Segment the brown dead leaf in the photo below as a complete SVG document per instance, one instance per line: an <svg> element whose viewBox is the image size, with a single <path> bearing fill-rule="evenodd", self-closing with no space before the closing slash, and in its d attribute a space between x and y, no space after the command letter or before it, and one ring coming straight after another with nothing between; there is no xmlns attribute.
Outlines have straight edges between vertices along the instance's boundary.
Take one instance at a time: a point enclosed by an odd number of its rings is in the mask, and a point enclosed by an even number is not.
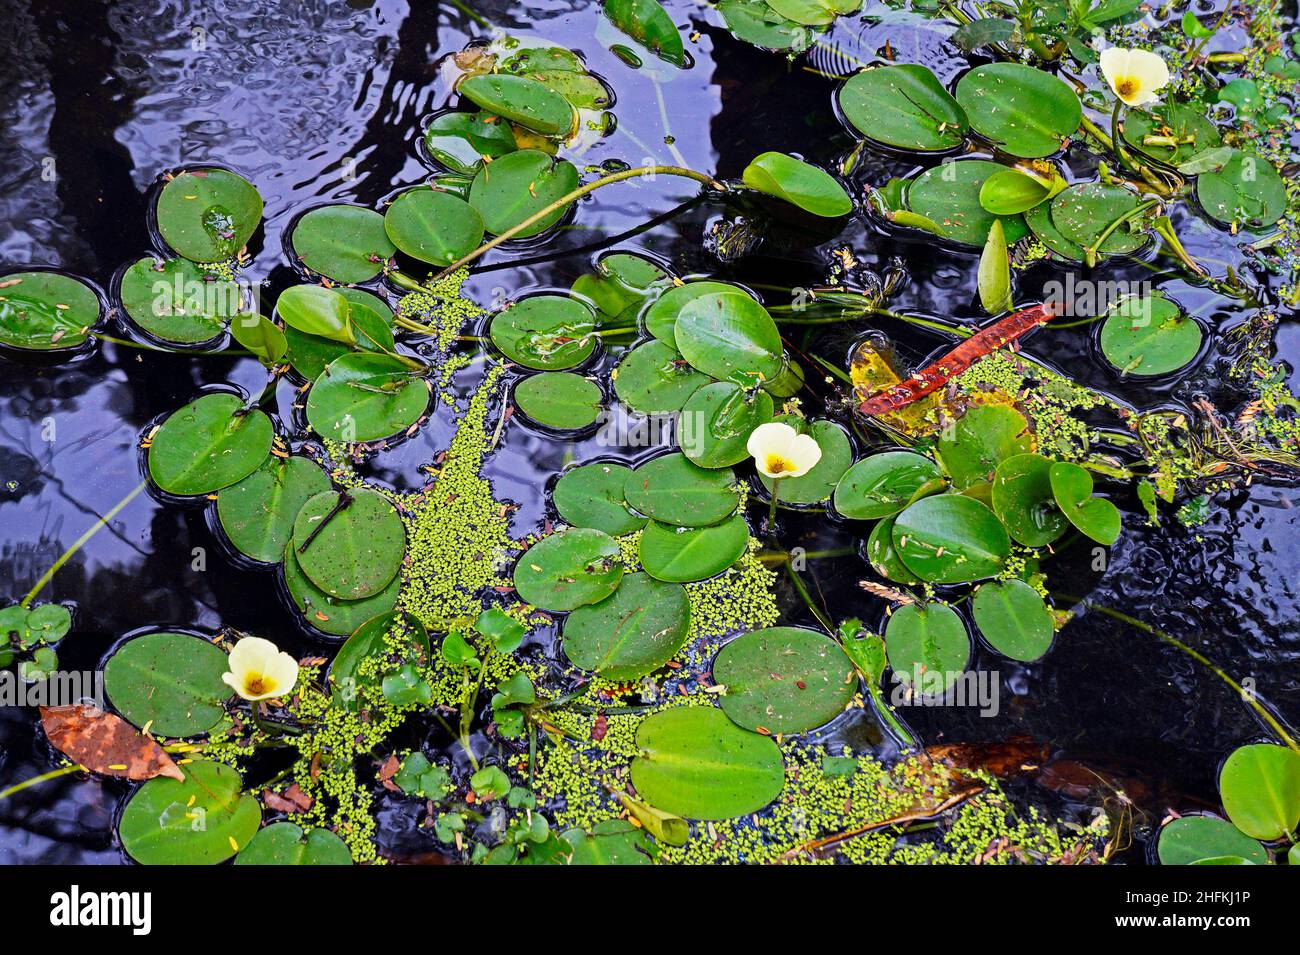
<svg viewBox="0 0 1300 955"><path fill-rule="evenodd" d="M295 781L280 794L266 788L262 794L263 803L267 808L284 813L300 813L309 811L315 801L303 791Z"/></svg>
<svg viewBox="0 0 1300 955"><path fill-rule="evenodd" d="M400 788L391 781L400 767L400 762L395 755L390 755L381 766L378 773L379 780L385 789L394 792L400 792Z"/></svg>
<svg viewBox="0 0 1300 955"><path fill-rule="evenodd" d="M140 781L162 776L184 781L184 775L162 746L116 715L105 712L91 705L75 705L60 707L40 707L42 723L51 745L89 770L103 775Z"/></svg>

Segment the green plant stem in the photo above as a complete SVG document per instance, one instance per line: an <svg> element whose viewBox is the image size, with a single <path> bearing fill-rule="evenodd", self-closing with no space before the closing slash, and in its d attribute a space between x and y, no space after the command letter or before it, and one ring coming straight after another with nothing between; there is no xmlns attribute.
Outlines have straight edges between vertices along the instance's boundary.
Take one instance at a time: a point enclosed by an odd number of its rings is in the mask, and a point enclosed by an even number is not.
<svg viewBox="0 0 1300 955"><path fill-rule="evenodd" d="M919 749L920 745L911 732L906 729L884 697L883 691L876 685L870 681L866 681L869 696L878 714L886 722L897 738L907 746Z"/></svg>
<svg viewBox="0 0 1300 955"><path fill-rule="evenodd" d="M470 734L474 713L474 703L478 696L482 683L485 664L479 666L477 679L471 683L468 667L463 668L463 696L460 710L459 731L458 736L460 745L469 759L473 769L477 772L481 766L472 749Z"/></svg>
<svg viewBox="0 0 1300 955"><path fill-rule="evenodd" d="M82 765L74 764L56 769L20 782L0 791L0 801L26 789L54 779L85 770Z"/></svg>
<svg viewBox="0 0 1300 955"><path fill-rule="evenodd" d="M767 534L771 539L775 540L776 519L778 503L780 480L779 478L773 478L770 496L767 524Z"/></svg>
<svg viewBox="0 0 1300 955"><path fill-rule="evenodd" d="M1216 675L1247 703L1284 743L1289 748L1300 755L1300 746L1277 717L1252 694L1247 692L1242 686L1222 669L1198 651L1169 634L1121 611L1070 594L1058 593L1053 595L1068 601L1077 603L1149 634L1178 649Z"/></svg>
<svg viewBox="0 0 1300 955"><path fill-rule="evenodd" d="M1094 267L1097 263L1101 248L1106 240L1124 223L1161 204L1161 199L1152 199L1144 202L1110 222L1100 234L1094 244L1085 249L1088 267Z"/></svg>
<svg viewBox="0 0 1300 955"><path fill-rule="evenodd" d="M831 634L835 633L835 628L818 606L814 602L810 593L798 573L791 564L787 563L786 570L792 585L821 625Z"/></svg>
<svg viewBox="0 0 1300 955"><path fill-rule="evenodd" d="M93 536L104 527L146 487L146 482L141 482L86 531L66 550L62 553L22 599L20 605L27 608L31 602L52 579L59 569Z"/></svg>
<svg viewBox="0 0 1300 955"><path fill-rule="evenodd" d="M719 191L726 191L727 187L709 175L680 166L664 165L654 165L633 168L604 176L577 188L493 238L451 264L434 277L435 282L444 278L552 214L602 187L627 180L662 174L687 178Z"/></svg>

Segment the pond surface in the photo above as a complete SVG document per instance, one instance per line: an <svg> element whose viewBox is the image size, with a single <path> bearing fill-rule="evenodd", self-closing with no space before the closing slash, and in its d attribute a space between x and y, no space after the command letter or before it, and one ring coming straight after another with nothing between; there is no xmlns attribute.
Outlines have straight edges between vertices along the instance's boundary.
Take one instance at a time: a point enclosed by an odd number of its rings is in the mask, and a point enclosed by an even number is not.
<svg viewBox="0 0 1300 955"><path fill-rule="evenodd" d="M434 63L488 31L452 4L385 2L42 2L12 12L3 44L5 134L0 135L0 260L7 265L53 265L107 284L116 268L148 248L147 195L164 171L195 161L229 166L256 183L266 201L265 222L251 243L249 275L274 293L297 280L282 251L285 225L307 205L341 200L370 206L429 175L417 149L422 121L452 98ZM508 31L538 34L576 49L617 91L618 130L586 153L585 162L676 163L734 178L759 151L785 150L831 169L855 144L832 109L835 81L806 68L833 72L886 46L950 81L968 62L931 23L880 7L837 28L832 46L794 63L738 42L693 3L667 3L677 23L693 22L692 67L659 86L615 57L595 35L593 3L475 3L481 16ZM1156 823L1170 806L1216 805L1216 768L1230 749L1262 733L1248 708L1184 654L1109 618L1089 612L1068 627L1042 662L1022 666L980 650L971 666L999 672L1001 712L982 718L976 708L911 709L905 718L926 742L993 742L1022 733L1106 777ZM0 597L18 600L60 552L141 481L137 445L143 428L208 385L232 381L256 395L264 376L256 361L154 353L107 344L71 364L0 361ZM1213 504L1206 524L1145 526L1135 498L1124 500L1125 530L1102 572L1077 555L1056 572L1069 589L1173 634L1258 690L1282 714L1300 713L1297 490L1291 484L1260 482ZM858 217L838 237L776 229L743 258L720 264L705 240L733 211L695 199L694 183L664 177L605 190L586 201L575 223L531 250L489 253L468 288L486 304L542 288L567 288L606 247L646 251L683 273L704 272L760 290L817 284L831 247L847 246L869 268L897 259L908 276L891 307L976 324L975 253L950 251L920 237L899 240ZM45 597L76 604L74 630L60 647L64 668L92 668L122 636L145 627L243 630L265 636L299 657L334 648L299 628L268 572L243 567L224 553L204 508L170 506L142 493L58 574ZM122 785L63 778L0 802L0 862L124 862L113 831ZM1122 382L1100 358L1088 330L1046 328L1025 341L1024 351L1137 408L1185 406L1198 395L1221 396L1212 353L1190 375L1149 383ZM564 463L598 455L594 440L558 441L513 418L488 469L498 498L516 503L511 532L520 537L544 525L547 483ZM0 708L0 788L50 769L51 755L32 709ZM796 337L798 348L844 366L852 344L873 326L894 337L902 360L918 365L947 340L864 320ZM812 579L835 615L880 620L884 605L857 588L863 563L851 556L815 562ZM400 490L422 485L421 467L446 446L451 422L437 420L371 465L371 475ZM844 525L801 515L789 537L812 549L854 547L857 539ZM909 161L867 152L855 176L874 185L912 168ZM1182 231L1193 255L1222 255L1215 231L1192 222ZM1063 274L1041 264L1020 277L1026 299ZM1059 774L1064 798L1091 798L1081 772ZM801 601L783 590L784 623L812 622ZM1300 344L1283 314L1282 357L1295 366ZM1206 318L1220 333L1245 317L1221 307ZM1151 276L1135 267L1113 277L1137 281ZM1142 861L1141 839L1125 858Z"/></svg>

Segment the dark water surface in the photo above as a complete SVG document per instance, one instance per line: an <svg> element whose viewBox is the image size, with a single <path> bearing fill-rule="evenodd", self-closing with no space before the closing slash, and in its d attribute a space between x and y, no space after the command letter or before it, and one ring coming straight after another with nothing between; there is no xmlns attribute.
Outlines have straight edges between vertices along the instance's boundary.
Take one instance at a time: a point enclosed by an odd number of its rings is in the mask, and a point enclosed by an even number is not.
<svg viewBox="0 0 1300 955"><path fill-rule="evenodd" d="M489 32L453 5L421 2L95 2L87 0L10 1L0 42L4 128L0 135L0 264L60 266L107 286L114 269L148 249L147 192L164 171L190 162L226 164L255 182L266 201L266 221L253 240L250 274L276 292L296 279L281 251L283 227L305 206L335 200L369 205L429 175L416 147L422 120L451 100L434 61ZM972 665L1002 672L1002 711L993 719L969 709L912 710L903 714L927 742L996 740L1022 732L1117 780L1157 823L1167 807L1215 801L1216 766L1230 749L1261 733L1249 710L1204 668L1140 632L1093 613L1068 626L1044 661L1026 667L981 651ZM141 481L136 447L143 427L211 383L232 382L256 393L264 376L254 361L158 354L108 344L71 364L0 363L0 600L19 599L59 553ZM1166 630L1246 679L1285 716L1299 713L1296 491L1291 486L1260 484L1215 504L1210 521L1195 529L1130 521L1103 574L1071 554L1049 566L1054 581ZM681 0L667 4L678 24L694 24L693 68L662 82L662 110L650 67L639 73L606 51L593 3L475 4L493 24L571 45L616 89L619 130L584 155L583 162L678 163L732 178L761 150L788 150L829 167L854 145L831 109L834 81L730 39L716 14ZM737 211L692 200L695 184L663 177L603 190L584 204L573 226L547 242L544 262L535 250L493 252L470 286L485 303L546 286L566 288L603 246L645 250L685 272L706 271L755 286L817 283L832 238L872 266L900 257L910 276L893 306L974 323L976 255L890 237L859 217L838 237L777 230L734 265L721 265L703 250L707 232ZM268 572L241 568L224 556L202 508L170 507L142 493L62 569L42 598L76 603L74 631L59 647L63 668L92 667L121 636L144 627L236 628L265 635L298 655L332 647L300 631ZM64 778L0 802L0 862L122 862L112 823L124 786ZM515 418L490 466L498 497L520 503L513 529L522 536L545 520L545 484L566 461L596 456L595 441L562 442L530 431ZM1214 353L1180 380L1126 386L1098 359L1087 329L1038 332L1026 351L1140 408L1177 406L1204 392L1233 406L1202 369L1214 368ZM846 69L845 56L870 60L887 40L901 59L926 63L948 81L966 65L938 25L882 9L837 28L835 48L810 55L821 71ZM0 789L54 766L31 709L0 708ZM816 583L835 616L880 621L885 606L856 587L863 565L851 557L816 564ZM451 423L436 419L415 439L379 459L377 476L398 488L423 484L417 468L445 447ZM797 344L841 363L870 322L795 339ZM810 548L853 545L853 535L837 523L805 517L794 528ZM1179 225L1193 255L1223 255L1220 233L1191 220ZM867 151L856 176L877 184L911 166ZM1020 299L1041 298L1037 285L1061 277L1043 265L1020 276ZM916 362L944 342L911 334L899 342L903 357ZM1245 318L1229 310L1201 315L1219 333ZM782 593L789 623L808 618L794 594ZM1123 267L1109 278L1154 278L1138 267ZM1168 289L1194 306L1198 292L1174 284ZM1283 334L1281 346L1300 355L1298 336Z"/></svg>

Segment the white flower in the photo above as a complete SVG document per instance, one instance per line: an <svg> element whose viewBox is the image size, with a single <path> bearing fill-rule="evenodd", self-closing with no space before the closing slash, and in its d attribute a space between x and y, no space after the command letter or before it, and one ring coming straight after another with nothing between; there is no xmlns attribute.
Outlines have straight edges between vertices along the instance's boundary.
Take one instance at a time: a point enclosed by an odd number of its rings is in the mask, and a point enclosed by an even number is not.
<svg viewBox="0 0 1300 955"><path fill-rule="evenodd" d="M1168 67L1160 56L1150 51L1112 47L1100 52L1100 65L1102 73L1117 96L1127 105L1133 107L1144 105L1159 100L1158 91L1168 85L1170 78Z"/></svg>
<svg viewBox="0 0 1300 955"><path fill-rule="evenodd" d="M821 450L815 439L808 435L799 433L790 425L780 422L771 422L758 426L749 437L746 448L754 459L758 470L769 478L778 479L802 476L814 467L821 458Z"/></svg>
<svg viewBox="0 0 1300 955"><path fill-rule="evenodd" d="M275 644L262 638L248 637L239 640L230 653L228 661L229 671L223 674L222 678L240 697L250 701L259 701L289 693L295 685L298 677L298 665L292 656L279 650Z"/></svg>

